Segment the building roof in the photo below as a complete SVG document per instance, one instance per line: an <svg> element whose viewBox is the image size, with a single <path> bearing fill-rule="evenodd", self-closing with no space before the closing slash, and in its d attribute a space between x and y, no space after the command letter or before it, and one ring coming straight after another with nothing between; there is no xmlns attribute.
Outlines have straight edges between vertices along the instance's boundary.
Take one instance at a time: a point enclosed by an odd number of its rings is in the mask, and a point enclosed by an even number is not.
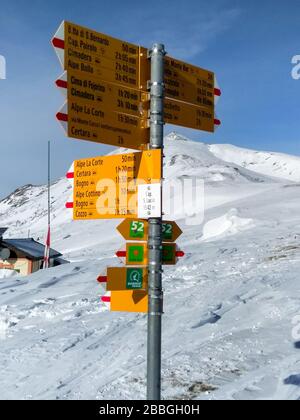
<svg viewBox="0 0 300 420"><path fill-rule="evenodd" d="M1 239L3 235L8 229L9 228L2 227L0 227L0 237Z"/></svg>
<svg viewBox="0 0 300 420"><path fill-rule="evenodd" d="M29 238L27 239L2 239L1 245L11 249L19 251L25 255L25 256L30 258L39 260L44 258L45 249L44 245L40 243L35 241L34 239ZM55 258L63 255L54 249L50 249L50 258Z"/></svg>

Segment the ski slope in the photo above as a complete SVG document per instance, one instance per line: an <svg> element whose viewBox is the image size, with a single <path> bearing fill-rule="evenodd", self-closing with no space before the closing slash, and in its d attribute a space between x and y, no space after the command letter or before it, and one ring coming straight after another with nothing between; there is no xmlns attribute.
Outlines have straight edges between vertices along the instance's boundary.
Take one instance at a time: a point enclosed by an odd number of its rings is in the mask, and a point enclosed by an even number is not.
<svg viewBox="0 0 300 420"><path fill-rule="evenodd" d="M270 158L261 159L260 153L252 152L251 163L244 163L249 152L233 147L234 154L224 152L232 147L194 143L173 133L166 138L165 178L169 181L197 177L204 180L204 217L200 224L195 224L195 217L181 212L172 214L185 233L177 242L187 255L175 267L167 268L164 275L165 305L163 323L163 398L188 399L225 399L240 400L279 399L297 400L300 396L300 339L297 335L297 318L300 314L300 293L298 275L300 268L300 158L270 153ZM53 247L62 252L72 263L44 272L36 273L26 278L0 276L0 399L145 399L146 345L147 317L141 314L111 313L99 302L104 290L95 280L107 267L121 265L113 253L125 243L115 229L118 222L109 221L73 222L63 205L70 197L70 186L64 178L52 185ZM45 237L47 192L46 187L25 186L0 203L0 226L11 226L8 233L11 237L29 235L41 239ZM270 164L274 159L279 165Z"/></svg>

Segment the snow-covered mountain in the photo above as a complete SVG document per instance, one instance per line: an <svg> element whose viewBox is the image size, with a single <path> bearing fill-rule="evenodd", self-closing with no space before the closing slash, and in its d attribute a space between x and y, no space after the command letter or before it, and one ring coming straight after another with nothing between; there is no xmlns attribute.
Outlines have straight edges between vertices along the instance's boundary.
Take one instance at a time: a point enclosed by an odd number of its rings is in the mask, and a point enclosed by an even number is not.
<svg viewBox="0 0 300 420"><path fill-rule="evenodd" d="M178 242L187 255L174 268L166 268L164 278L165 302L163 345L163 398L215 399L299 399L300 367L299 339L295 334L300 313L300 294L297 274L300 268L300 158L280 154L255 152L224 145L207 145L190 141L173 133L166 138L165 182L196 177L204 180L204 220L199 224L189 223L191 216L180 212L173 215L185 232ZM114 399L145 398L146 316L111 312L100 304L100 295L104 293L95 278L108 267L120 264L114 254L124 243L114 228L119 222L109 221L73 222L64 205L70 195L70 185L64 178L52 185L53 247L64 253L71 264L35 274L27 278L3 278L0 282L0 398ZM45 187L24 186L0 202L0 226L10 226L9 236L30 236L41 239L45 236L47 193Z"/></svg>
<svg viewBox="0 0 300 420"><path fill-rule="evenodd" d="M292 156L284 154L267 152L263 152L240 148L232 145L210 145L209 150L216 156L227 162L231 162L248 169L268 176L276 177L281 179L285 179L296 182L300 182L300 176L299 157Z"/></svg>

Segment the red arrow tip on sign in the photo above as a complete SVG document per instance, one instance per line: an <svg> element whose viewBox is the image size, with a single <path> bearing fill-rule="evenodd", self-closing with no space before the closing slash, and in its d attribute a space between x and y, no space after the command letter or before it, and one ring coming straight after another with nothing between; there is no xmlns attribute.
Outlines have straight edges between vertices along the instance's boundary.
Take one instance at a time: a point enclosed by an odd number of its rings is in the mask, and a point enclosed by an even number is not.
<svg viewBox="0 0 300 420"><path fill-rule="evenodd" d="M117 251L116 254L117 257L122 258L126 258L127 253L125 252L127 251Z"/></svg>
<svg viewBox="0 0 300 420"><path fill-rule="evenodd" d="M182 251L177 251L176 253L176 257L181 258L185 256L185 253Z"/></svg>
<svg viewBox="0 0 300 420"><path fill-rule="evenodd" d="M60 112L59 111L56 115L56 118L60 121L62 121L67 122L68 120L68 115Z"/></svg>
<svg viewBox="0 0 300 420"><path fill-rule="evenodd" d="M101 283L107 283L107 276L99 276L97 279L98 282Z"/></svg>
<svg viewBox="0 0 300 420"><path fill-rule="evenodd" d="M74 179L74 172L69 172L66 174L66 178L69 179Z"/></svg>
<svg viewBox="0 0 300 420"><path fill-rule="evenodd" d="M214 92L215 96L221 96L222 93L220 89L216 88L215 87Z"/></svg>
<svg viewBox="0 0 300 420"><path fill-rule="evenodd" d="M69 202L67 203L66 204L66 208L69 209L73 209L74 207L74 203Z"/></svg>
<svg viewBox="0 0 300 420"><path fill-rule="evenodd" d="M67 85L68 86L66 81L59 79L58 78L55 83L57 87L62 88L63 88L67 89Z"/></svg>
<svg viewBox="0 0 300 420"><path fill-rule="evenodd" d="M102 298L101 296L101 301L104 303L110 303L111 301L111 297L109 296L103 296Z"/></svg>
<svg viewBox="0 0 300 420"><path fill-rule="evenodd" d="M64 40L59 39L57 38L53 38L52 41L53 46L56 48L64 49L65 47L65 45Z"/></svg>

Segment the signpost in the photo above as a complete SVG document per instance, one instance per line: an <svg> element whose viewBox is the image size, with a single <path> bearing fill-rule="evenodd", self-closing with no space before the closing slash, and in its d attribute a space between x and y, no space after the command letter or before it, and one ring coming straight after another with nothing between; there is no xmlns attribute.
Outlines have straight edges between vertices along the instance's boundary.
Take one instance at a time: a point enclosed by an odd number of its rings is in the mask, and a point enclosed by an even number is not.
<svg viewBox="0 0 300 420"><path fill-rule="evenodd" d="M69 178L73 178L73 216L74 220L133 218L139 217L139 213L144 213L144 202L139 202L138 196L140 187L156 185L160 188L161 182L161 150L149 150L149 151L91 158L79 160L74 162L74 172L67 175ZM157 201L151 203L151 208L150 212L159 212L161 208L160 196Z"/></svg>
<svg viewBox="0 0 300 420"><path fill-rule="evenodd" d="M146 242L148 238L149 225L147 220L137 219L130 220L126 219L117 227L117 229L124 239L130 241L142 241ZM175 242L183 234L177 223L173 221L162 221L162 240L165 242Z"/></svg>
<svg viewBox="0 0 300 420"><path fill-rule="evenodd" d="M79 139L135 149L145 149L149 141L148 112L149 108L147 90L151 71L146 49L69 22L62 22L52 41L63 68L67 72L56 83L60 88L65 90L67 101L56 115L69 138ZM214 133L215 127L221 123L215 118L215 95L219 93L219 89L215 89L215 78L214 73L169 57L164 57L165 109L164 121L172 124Z"/></svg>
<svg viewBox="0 0 300 420"><path fill-rule="evenodd" d="M221 95L214 73L167 56L163 44L154 44L151 50L109 36L69 22L63 21L51 42L54 47L64 71L63 75L55 82L67 101L56 115L68 137L137 150L140 152L85 159L75 161L67 176L72 183L74 195L66 207L72 209L74 220L107 219L124 219L117 229L127 242L126 248L117 252L117 256L124 259L125 267L108 268L106 275L97 277L99 282L106 285L107 293L100 299L112 310L148 314L147 375L147 399L152 400L161 400L161 339L163 306L162 265L175 265L184 254L175 243L182 233L176 222L162 221L163 136L165 123L182 126L212 133L220 123L215 114L216 99Z"/></svg>
<svg viewBox="0 0 300 420"><path fill-rule="evenodd" d="M165 75L164 79L165 85L165 97L185 102L199 106L204 106L211 109L213 112L214 108L215 84L215 78L214 73L175 59L171 57L165 56Z"/></svg>
<svg viewBox="0 0 300 420"><path fill-rule="evenodd" d="M147 91L147 72L149 64L147 58L147 50L135 45L69 22L64 21L60 26L52 41L54 47L64 70L72 69L87 75L92 75L107 82L111 82L135 89L140 89Z"/></svg>
<svg viewBox="0 0 300 420"><path fill-rule="evenodd" d="M127 243L126 246L126 266L135 265L148 266L148 261L147 246L145 243L141 243L137 242L139 243Z"/></svg>
<svg viewBox="0 0 300 420"><path fill-rule="evenodd" d="M87 103L92 104L97 107L101 106L105 112L117 112L132 115L138 118L148 119L149 101L148 93L118 85L113 83L106 82L93 76L80 73L73 70L67 70L63 74L56 82L57 87L60 88L63 94L69 103L73 101L83 101Z"/></svg>
<svg viewBox="0 0 300 420"><path fill-rule="evenodd" d="M65 103L56 116L64 129L68 137L121 147L135 149L145 149L149 138L147 121L127 114L122 114L118 112L113 112L105 111L102 105L96 106L88 104L81 100L73 100Z"/></svg>
<svg viewBox="0 0 300 420"><path fill-rule="evenodd" d="M146 243L138 242L127 242L126 246L126 250L121 250L116 252L116 256L120 258L124 258L126 266L143 266L145 267L149 265L149 258L148 254L149 250L147 247ZM183 251L179 250L175 243L162 243L162 265L177 265L178 259L185 255Z"/></svg>
<svg viewBox="0 0 300 420"><path fill-rule="evenodd" d="M107 276L99 276L98 281L100 283L106 283L106 290L111 291L142 290L147 291L148 283L148 273L147 268L133 267L116 267L112 268L107 268Z"/></svg>
<svg viewBox="0 0 300 420"><path fill-rule="evenodd" d="M124 113L124 115L130 115L142 120L142 126L147 128L147 121L150 103L149 98L149 94L143 91L135 90L111 83L105 82L92 76L82 74L73 70L67 70L56 82L57 87L59 87L67 100L67 109L66 113L68 116L73 115L72 110L69 105L73 103L86 103L88 108L91 104L97 109L101 109L105 114L113 112ZM164 103L165 109L164 117L166 122L172 124L212 132L214 131L214 125L220 125L214 114L214 87L209 89L197 86L197 81L193 84L177 81L175 75L172 85L179 86L178 90L170 90L171 96L175 99L166 98ZM187 88L195 95L195 99L190 95L185 95ZM207 72L207 78L213 77L213 73ZM194 78L193 74L187 73L187 77ZM203 81L200 85L206 86L207 84ZM135 144L135 148L139 148L140 144ZM184 73L179 80L184 79ZM97 138L101 135L102 129L98 136L96 133ZM189 104L183 100L187 101L190 100ZM206 74L204 70L200 72Z"/></svg>
<svg viewBox="0 0 300 420"><path fill-rule="evenodd" d="M148 293L144 291L113 291L111 297L111 311L118 312L127 312L148 313Z"/></svg>
<svg viewBox="0 0 300 420"><path fill-rule="evenodd" d="M69 73L63 76L62 80L57 81L57 85L61 88L67 90L67 101L57 114L57 118L61 123L68 137L133 149L145 149L149 141L149 132L147 116L143 110L143 99L140 90L147 90L147 80L142 80L142 74L147 75L147 70L143 72L143 68L149 65L144 49L141 53L140 47L68 22L63 22L54 37L52 43L57 53L63 68Z"/></svg>
<svg viewBox="0 0 300 420"><path fill-rule="evenodd" d="M115 312L121 312L144 313L148 313L148 293L145 291L135 290L133 291L112 291L109 295L107 294L101 298L102 302L108 305L110 309L110 311Z"/></svg>
<svg viewBox="0 0 300 420"><path fill-rule="evenodd" d="M220 125L214 114L214 108L196 106L192 104L187 103L173 100L169 99L165 99L165 110L164 114L165 122L175 125L182 126L189 128L201 130L213 133L215 129L215 125Z"/></svg>
<svg viewBox="0 0 300 420"><path fill-rule="evenodd" d="M69 137L107 144L135 149L145 149L147 144L149 143L148 112L149 107L148 94L143 92L112 83L108 83L93 76L75 71L71 69L64 73L56 82L57 87L59 87L67 100L57 115L57 118L61 123L65 131Z"/></svg>

